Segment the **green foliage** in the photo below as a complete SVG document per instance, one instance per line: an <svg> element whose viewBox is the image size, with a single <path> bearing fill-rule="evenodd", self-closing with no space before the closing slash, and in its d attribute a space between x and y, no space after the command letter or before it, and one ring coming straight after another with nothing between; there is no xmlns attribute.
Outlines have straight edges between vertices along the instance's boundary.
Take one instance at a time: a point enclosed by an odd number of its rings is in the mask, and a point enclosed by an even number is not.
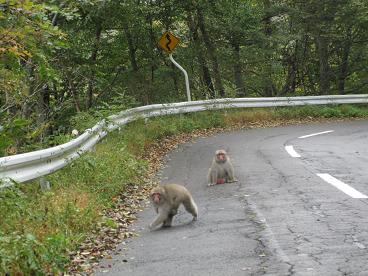
<svg viewBox="0 0 368 276"><path fill-rule="evenodd" d="M365 117L368 115L368 110L366 105L362 104L363 105L357 105L344 104L340 105L322 105L324 106L309 105L297 107L291 107L275 108L277 116L281 119L288 119L299 118L301 119L309 117L318 118L318 117L333 118L339 118L346 117L344 118Z"/></svg>
<svg viewBox="0 0 368 276"><path fill-rule="evenodd" d="M0 211L3 215L0 224L0 275L10 271L13 275L21 272L28 275L42 275L48 272L52 274L63 271L63 267L68 260L68 251L77 245L95 226L102 208L112 207L113 203L110 199L120 194L126 185L139 182L141 177L144 173L146 166L145 162L136 158L126 150L126 145L119 132L115 132L98 145L94 152L84 155L69 166L48 177L53 187L50 192L41 193L36 182L21 186L21 191L17 186L7 189L0 190ZM113 226L111 221L104 221L108 225Z"/></svg>
<svg viewBox="0 0 368 276"><path fill-rule="evenodd" d="M27 227L30 223L34 223L35 227L42 228L41 225L45 226L45 212L33 208L35 204L26 192L23 192L16 186L6 189L0 190L0 209L3 214L0 224L0 274L4 274L7 272L13 275L21 272L27 275L40 275L46 272L53 273L63 271L64 264L67 260L66 250L68 242L62 231L52 234L44 240L36 237ZM55 228L62 225L54 225Z"/></svg>
<svg viewBox="0 0 368 276"><path fill-rule="evenodd" d="M65 263L69 260L68 251L74 245L84 239L84 233L94 227L97 215L96 211L99 205L83 191L77 191L78 187L74 186L72 191L56 187L52 192L41 193L35 183L29 183L30 186L22 186L22 191L16 186L0 190L0 209L3 215L0 224L0 274L9 273L13 275L20 273L27 275L43 275L48 273L53 274L63 271Z"/></svg>
<svg viewBox="0 0 368 276"><path fill-rule="evenodd" d="M128 150L139 156L143 154L147 146L156 140L171 136L179 133L190 132L197 129L204 129L225 126L224 118L221 112L217 113L211 112L202 112L198 113L193 113L159 117L145 121L143 119L133 122L124 128L124 140L126 141Z"/></svg>
<svg viewBox="0 0 368 276"><path fill-rule="evenodd" d="M367 110L365 105L353 105L345 104L343 105L338 105L316 106L312 106L297 108L293 115L295 116L295 113L297 113L298 117L301 118L308 116L316 117L335 118L339 118L346 117L350 118L357 117L364 117L368 115Z"/></svg>
<svg viewBox="0 0 368 276"><path fill-rule="evenodd" d="M112 219L110 218L106 218L103 223L107 226L113 228L117 228L118 226L116 222Z"/></svg>
<svg viewBox="0 0 368 276"><path fill-rule="evenodd" d="M111 204L111 198L119 193L122 189L124 184L139 182L139 177L144 171L146 166L144 162L135 158L127 149L126 143L118 133L113 133L100 143L93 153L84 155L80 158L61 171L50 176L51 183L56 183L65 187L71 187L75 186L79 187L85 191L96 196L97 200L105 205ZM76 181L69 182L72 177Z"/></svg>
<svg viewBox="0 0 368 276"><path fill-rule="evenodd" d="M331 117L361 117L366 117L368 114L367 106L365 105L352 105L344 104L346 105L328 106L324 106L320 111L320 115L324 117L330 118Z"/></svg>
<svg viewBox="0 0 368 276"><path fill-rule="evenodd" d="M130 108L135 107L137 104L133 98L124 94L119 93L113 97L109 103L102 101L96 106L92 108L88 111L76 113L66 118L66 122L63 123L67 125L65 129L55 135L56 136L61 136L65 135L65 132L70 134L73 129L77 129L79 132L83 132L84 130L92 127L98 122L106 118L111 115L116 114L121 111ZM55 136L54 141L58 138ZM66 137L70 137L69 135Z"/></svg>
<svg viewBox="0 0 368 276"><path fill-rule="evenodd" d="M100 118L99 118L92 114L88 112L80 112L70 118L69 123L69 130L76 129L79 131L83 131L88 128L90 128L96 124Z"/></svg>
<svg viewBox="0 0 368 276"><path fill-rule="evenodd" d="M327 118L336 117L342 117L342 113L340 109L337 109L330 106L326 106L322 108L321 111L322 116Z"/></svg>
<svg viewBox="0 0 368 276"><path fill-rule="evenodd" d="M104 101L99 102L99 106L98 104L97 107L93 109L93 111L104 118L108 117L110 115L116 114L121 111L127 109L138 106L137 99L129 95L126 95L125 91L122 93L118 92L113 96L110 98L108 102Z"/></svg>
<svg viewBox="0 0 368 276"><path fill-rule="evenodd" d="M7 272L14 276L20 272L25 275L44 275L45 273L56 274L64 271L64 265L67 260L65 249L66 247L66 239L61 233L55 236L51 236L42 244L33 234L24 234L13 232L14 233L5 234L0 231L0 271L3 275Z"/></svg>
<svg viewBox="0 0 368 276"><path fill-rule="evenodd" d="M306 106L294 107L292 108L288 107L284 107L276 108L276 113L280 116L278 117L288 119L297 118L305 118L309 116L310 117L317 117L321 115L320 111L321 107L314 105L304 105Z"/></svg>
<svg viewBox="0 0 368 276"><path fill-rule="evenodd" d="M2 152L6 152L7 149L12 145L23 144L25 143L27 138L26 135L28 133L28 129L29 121L24 119L18 118L17 118L10 122L8 122L2 126L2 129L0 129L0 153Z"/></svg>
<svg viewBox="0 0 368 276"><path fill-rule="evenodd" d="M341 105L340 107L341 113L342 113L344 117L367 117L368 113L367 106L365 105Z"/></svg>

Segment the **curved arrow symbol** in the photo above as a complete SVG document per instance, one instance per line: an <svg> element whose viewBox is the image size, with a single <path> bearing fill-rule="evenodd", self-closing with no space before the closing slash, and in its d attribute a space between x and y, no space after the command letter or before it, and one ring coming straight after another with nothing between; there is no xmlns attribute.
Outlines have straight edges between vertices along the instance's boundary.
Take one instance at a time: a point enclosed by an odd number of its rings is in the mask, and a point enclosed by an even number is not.
<svg viewBox="0 0 368 276"><path fill-rule="evenodd" d="M169 34L166 34L166 37L168 41L166 44L167 49L170 51L171 51L170 47L171 39Z"/></svg>

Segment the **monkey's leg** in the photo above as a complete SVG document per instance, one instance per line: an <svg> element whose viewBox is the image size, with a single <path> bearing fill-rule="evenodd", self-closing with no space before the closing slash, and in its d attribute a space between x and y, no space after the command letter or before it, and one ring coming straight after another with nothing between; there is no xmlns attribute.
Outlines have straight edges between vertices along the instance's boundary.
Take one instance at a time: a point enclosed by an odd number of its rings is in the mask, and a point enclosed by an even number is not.
<svg viewBox="0 0 368 276"><path fill-rule="evenodd" d="M172 221L174 216L173 214L169 214L166 220L164 221L163 226L164 227L171 227L172 225Z"/></svg>
<svg viewBox="0 0 368 276"><path fill-rule="evenodd" d="M174 206L170 211L168 217L165 221L163 225L165 227L171 227L172 223L173 217L177 214L178 206Z"/></svg>
<svg viewBox="0 0 368 276"><path fill-rule="evenodd" d="M193 219L194 221L197 220L198 214L198 210L197 206L192 198L189 198L183 202L183 204L187 212L191 213L193 215Z"/></svg>
<svg viewBox="0 0 368 276"><path fill-rule="evenodd" d="M176 215L178 210L178 206L176 206L172 208L170 212L170 215L175 216Z"/></svg>

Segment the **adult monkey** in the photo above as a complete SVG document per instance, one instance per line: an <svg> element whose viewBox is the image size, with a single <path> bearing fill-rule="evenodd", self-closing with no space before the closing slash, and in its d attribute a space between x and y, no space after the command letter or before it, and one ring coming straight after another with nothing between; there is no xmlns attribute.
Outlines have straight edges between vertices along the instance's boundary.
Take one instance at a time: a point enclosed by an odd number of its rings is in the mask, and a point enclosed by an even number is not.
<svg viewBox="0 0 368 276"><path fill-rule="evenodd" d="M186 210L193 215L193 221L197 220L198 214L198 209L196 204L194 201L192 196L188 190L183 186L176 184L167 184L162 186L158 186L152 189L150 195L154 208L157 214L158 214L154 220L149 226L150 229L154 229L161 224L164 227L171 227L173 218L177 213L177 211L180 205L183 204Z"/></svg>
<svg viewBox="0 0 368 276"><path fill-rule="evenodd" d="M234 178L234 169L229 157L226 152L225 150L221 149L216 151L210 168L208 174L208 186L212 186L218 184L222 184L227 183L234 182L238 181Z"/></svg>

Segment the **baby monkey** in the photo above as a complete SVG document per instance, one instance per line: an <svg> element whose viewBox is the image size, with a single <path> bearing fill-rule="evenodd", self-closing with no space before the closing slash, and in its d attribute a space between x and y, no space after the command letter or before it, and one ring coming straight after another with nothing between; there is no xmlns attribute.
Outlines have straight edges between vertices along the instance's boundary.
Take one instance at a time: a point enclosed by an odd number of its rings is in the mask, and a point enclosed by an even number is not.
<svg viewBox="0 0 368 276"><path fill-rule="evenodd" d="M197 220L198 214L198 209L196 204L194 201L192 196L188 190L183 186L176 184L166 184L168 185L159 186L152 189L150 194L151 200L153 204L155 210L158 215L156 217L149 227L150 229L154 229L161 224L164 227L171 227L173 218L177 213L177 211L180 205L183 204L186 210L193 215L193 221Z"/></svg>
<svg viewBox="0 0 368 276"><path fill-rule="evenodd" d="M208 186L212 186L218 184L222 184L227 183L234 182L238 181L234 178L234 169L229 157L226 152L225 150L221 149L216 151L210 168L208 174Z"/></svg>

